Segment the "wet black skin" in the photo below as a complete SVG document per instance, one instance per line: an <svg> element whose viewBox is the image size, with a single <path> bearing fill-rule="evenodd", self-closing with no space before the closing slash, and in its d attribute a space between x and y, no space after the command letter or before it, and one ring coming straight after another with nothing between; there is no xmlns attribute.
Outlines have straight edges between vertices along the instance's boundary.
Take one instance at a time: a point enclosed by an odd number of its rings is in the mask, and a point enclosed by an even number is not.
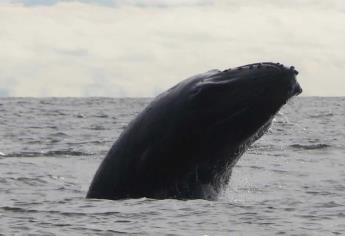
<svg viewBox="0 0 345 236"><path fill-rule="evenodd" d="M273 117L279 110L292 96L300 94L302 90L294 77L299 73L292 67L288 68L278 63L257 63L243 66L223 71L215 70L186 79L154 99L128 126L115 143L100 166L92 182L87 195L88 198L112 199L135 198L145 197L161 199L166 198L189 199L216 199L219 194L228 183L231 174L231 170L245 150L256 140L263 135L271 123Z"/></svg>

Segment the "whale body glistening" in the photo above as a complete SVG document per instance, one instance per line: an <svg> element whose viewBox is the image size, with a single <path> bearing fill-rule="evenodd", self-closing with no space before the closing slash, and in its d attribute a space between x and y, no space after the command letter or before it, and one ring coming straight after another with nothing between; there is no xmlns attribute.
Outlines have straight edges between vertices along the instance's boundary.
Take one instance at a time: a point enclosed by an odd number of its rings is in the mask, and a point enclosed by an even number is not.
<svg viewBox="0 0 345 236"><path fill-rule="evenodd" d="M295 78L298 73L293 67L286 67L281 64L265 62L247 65L222 71L214 70L188 78L156 97L125 129L106 156L95 175L87 194L87 198L115 199L147 197L151 198L204 199L215 199L228 183L230 178L232 168L246 149L256 140L262 136L269 127L274 116L285 103L293 96L300 94L302 90Z"/></svg>

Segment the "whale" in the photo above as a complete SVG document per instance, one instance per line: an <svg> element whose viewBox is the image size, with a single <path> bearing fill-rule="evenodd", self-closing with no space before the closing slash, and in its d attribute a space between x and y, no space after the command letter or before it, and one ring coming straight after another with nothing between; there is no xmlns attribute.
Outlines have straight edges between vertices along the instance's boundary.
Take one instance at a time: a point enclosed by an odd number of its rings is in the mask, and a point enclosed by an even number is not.
<svg viewBox="0 0 345 236"><path fill-rule="evenodd" d="M246 65L224 70L213 70L187 78L159 95L132 120L121 134L101 163L92 181L87 194L86 198L107 199L113 200L130 198L177 199L195 199L216 200L224 190L230 181L232 169L245 151L268 130L275 115L280 109L292 97L300 94L302 90L296 79L298 72L293 66L285 66L279 63L264 62Z"/></svg>

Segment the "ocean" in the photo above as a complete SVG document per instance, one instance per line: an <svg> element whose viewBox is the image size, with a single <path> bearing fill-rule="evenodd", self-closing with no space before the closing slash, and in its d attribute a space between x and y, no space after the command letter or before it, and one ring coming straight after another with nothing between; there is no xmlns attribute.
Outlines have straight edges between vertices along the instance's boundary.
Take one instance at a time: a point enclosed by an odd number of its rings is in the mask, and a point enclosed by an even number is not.
<svg viewBox="0 0 345 236"><path fill-rule="evenodd" d="M114 142L128 123L149 103L151 99L135 98L0 98L0 235L201 235L345 235L345 97L299 97L293 99L277 114L269 131L246 152L234 168L230 184L220 198L215 201L197 200L157 200L145 198L113 201L105 200L85 199L86 192L98 166Z"/></svg>

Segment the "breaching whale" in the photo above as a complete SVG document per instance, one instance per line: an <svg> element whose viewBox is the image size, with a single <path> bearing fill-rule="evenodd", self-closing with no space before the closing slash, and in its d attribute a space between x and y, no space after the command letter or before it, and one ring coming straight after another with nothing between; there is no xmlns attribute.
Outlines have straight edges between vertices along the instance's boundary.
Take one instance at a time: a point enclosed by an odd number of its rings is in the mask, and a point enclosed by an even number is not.
<svg viewBox="0 0 345 236"><path fill-rule="evenodd" d="M252 143L263 135L270 125L274 116L279 110L292 96L300 94L302 90L295 77L299 73L292 67L286 67L281 64L265 62L246 65L222 71L214 70L188 78L156 97L126 128L112 147L98 169L87 193L87 198L112 199L135 198L145 197L160 199L166 198L189 199L216 199L218 195L229 182L232 168L244 152Z"/></svg>

